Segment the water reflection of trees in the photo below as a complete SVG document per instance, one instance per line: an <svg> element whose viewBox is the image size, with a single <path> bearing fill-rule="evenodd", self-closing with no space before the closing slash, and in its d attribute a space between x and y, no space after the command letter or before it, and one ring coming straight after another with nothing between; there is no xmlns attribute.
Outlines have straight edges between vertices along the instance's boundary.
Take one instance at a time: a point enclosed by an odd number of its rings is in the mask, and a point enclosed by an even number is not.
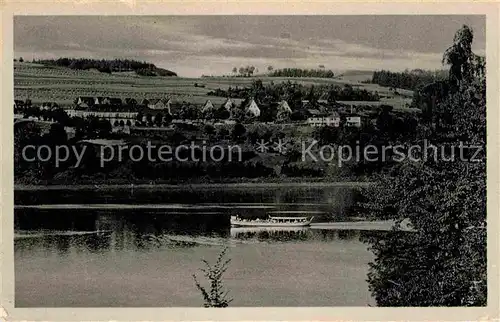
<svg viewBox="0 0 500 322"><path fill-rule="evenodd" d="M72 234L65 232L45 232L41 231L36 233L15 239L15 252L31 251L35 249L50 250L53 252L57 252L58 255L65 255L69 253L73 250L80 250L84 249L91 252L100 252L109 250L111 245L111 232L86 234Z"/></svg>
<svg viewBox="0 0 500 322"><path fill-rule="evenodd" d="M317 241L330 242L338 240L359 240L363 232L358 230L319 229L307 228L291 229L269 228L264 229L254 228L231 228L230 232L232 238L240 239L244 240L253 239L264 241L277 241L281 242L294 241Z"/></svg>
<svg viewBox="0 0 500 322"><path fill-rule="evenodd" d="M100 213L96 211L85 211L77 209L63 209L59 210L51 209L29 209L16 209L14 213L15 223L15 228L18 230L43 230L72 231L91 231L95 230L96 220Z"/></svg>
<svg viewBox="0 0 500 322"><path fill-rule="evenodd" d="M85 236L84 240L87 251L88 250L92 252L101 252L99 251L109 250L111 245L111 234L107 233L102 233L104 234L94 234L87 236Z"/></svg>
<svg viewBox="0 0 500 322"><path fill-rule="evenodd" d="M108 202L117 203L130 203L130 200L134 200L138 203L147 204L160 204L168 200L174 203L185 204L216 203L216 204L233 203L254 203L258 202L267 203L274 203L277 196L283 195L282 202L295 202L299 203L312 198L317 197L317 190L307 190L292 188L268 188L234 189L230 191L223 188L202 188L198 189L182 188L165 190L160 187L133 188L132 186L124 186L124 189L115 189L111 190L101 189L87 189L69 190L65 189L50 191L45 191L41 190L34 193L31 191L16 191L14 195L15 200L15 204L55 204L59 203L62 197L67 204L88 204Z"/></svg>
<svg viewBox="0 0 500 322"><path fill-rule="evenodd" d="M72 248L77 249L84 249L88 251L93 253L106 251L110 249L111 237L111 233L104 233L100 234L71 235L50 236L44 239L49 241L45 247L49 249L57 249L59 254L65 254L70 252Z"/></svg>
<svg viewBox="0 0 500 322"><path fill-rule="evenodd" d="M268 229L237 228L231 228L230 232L231 238L242 239L256 239L266 241L277 241L281 242L292 241L303 241L309 239L311 234L310 230L306 228L300 229Z"/></svg>
<svg viewBox="0 0 500 322"><path fill-rule="evenodd" d="M190 188L164 189L154 186L143 188L139 188L131 186L125 186L121 189L66 189L47 191L15 191L15 204L21 205L34 204L56 204L62 201L68 204L75 204L122 203L127 204L132 200L139 204L161 204L168 200L172 203L185 204L196 204L209 203L220 204L251 203L255 204L264 203L292 203L298 205L306 203L326 204L338 206L350 206L352 189L344 187L312 187L266 187L233 189L229 190L223 188L213 187L194 189Z"/></svg>

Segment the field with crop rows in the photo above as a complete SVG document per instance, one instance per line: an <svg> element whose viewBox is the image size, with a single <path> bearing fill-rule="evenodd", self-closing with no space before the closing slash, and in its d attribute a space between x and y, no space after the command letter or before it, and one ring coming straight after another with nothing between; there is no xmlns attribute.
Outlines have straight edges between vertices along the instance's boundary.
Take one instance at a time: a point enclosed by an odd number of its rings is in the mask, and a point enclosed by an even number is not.
<svg viewBox="0 0 500 322"><path fill-rule="evenodd" d="M349 84L372 91L378 91L380 95L388 96L382 102L375 104L371 102L358 102L354 104L366 104L370 105L389 104L398 109L404 109L411 100L412 91L398 90L399 96L395 94L387 88L372 84L363 84L358 80L365 80L369 78L371 72L345 73L336 78L331 79L321 78L293 78L260 76L248 77L216 77L194 78L170 77L145 77L136 75L132 73L118 73L108 74L90 70L85 71L68 69L63 67L52 67L29 63L14 63L14 93L15 99L30 99L35 103L40 103L46 101L56 102L63 106L72 104L74 99L79 96L103 96L124 98L129 97L137 99L172 97L178 101L185 101L197 104L203 104L208 98L215 104L222 104L226 98L222 97L207 96L208 92L217 88L240 87L250 86L257 79L261 79L264 84L291 81L308 86L334 84L338 85ZM195 86L196 83L205 87Z"/></svg>

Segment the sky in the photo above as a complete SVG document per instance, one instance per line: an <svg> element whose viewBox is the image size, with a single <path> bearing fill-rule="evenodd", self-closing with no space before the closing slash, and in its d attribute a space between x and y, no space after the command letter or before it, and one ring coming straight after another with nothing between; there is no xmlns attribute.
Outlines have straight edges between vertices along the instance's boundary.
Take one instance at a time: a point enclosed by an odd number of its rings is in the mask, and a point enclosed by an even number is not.
<svg viewBox="0 0 500 322"><path fill-rule="evenodd" d="M187 77L198 77L202 75L214 75L231 74L233 67L254 65L262 74L270 64L273 68L317 68L320 64L334 71L357 70L376 70L383 69L397 71L408 69L440 69L442 54L452 43L455 32L465 23L474 30L473 50L478 54L485 55L485 16L433 15L365 15L343 16L248 16L14 16L14 55L29 60L36 58L82 57L91 58L123 58L144 60Z"/></svg>

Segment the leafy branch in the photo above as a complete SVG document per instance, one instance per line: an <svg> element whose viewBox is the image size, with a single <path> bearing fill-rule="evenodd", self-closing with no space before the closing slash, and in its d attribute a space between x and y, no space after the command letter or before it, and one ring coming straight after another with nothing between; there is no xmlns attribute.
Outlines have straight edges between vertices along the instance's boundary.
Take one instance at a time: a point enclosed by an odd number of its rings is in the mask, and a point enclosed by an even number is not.
<svg viewBox="0 0 500 322"><path fill-rule="evenodd" d="M197 288L201 293L204 300L204 307L228 307L229 304L233 299L228 298L228 291L225 292L222 277L226 270L227 270L230 259L224 260L228 248L226 247L219 255L216 262L213 266L207 260L202 260L206 267L201 269L207 279L210 283L210 287L208 290L200 284L195 274L192 275Z"/></svg>

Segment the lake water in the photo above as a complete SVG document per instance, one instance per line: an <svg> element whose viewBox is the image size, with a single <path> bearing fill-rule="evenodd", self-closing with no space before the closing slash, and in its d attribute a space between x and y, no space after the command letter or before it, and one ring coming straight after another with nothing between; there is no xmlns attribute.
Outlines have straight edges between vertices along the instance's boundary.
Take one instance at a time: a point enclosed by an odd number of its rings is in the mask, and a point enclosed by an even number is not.
<svg viewBox="0 0 500 322"><path fill-rule="evenodd" d="M375 305L368 290L367 278L368 264L374 256L360 240L361 236L381 233L353 230L335 230L316 227L288 230L230 228L229 216L236 213L249 218L265 217L268 213L292 215L299 212L315 216L315 221L342 220L355 199L355 191L347 187L256 189L249 188L226 191L219 189L144 189L33 191L16 191L15 230L15 303L17 307L167 307L178 306L201 307L203 303L201 295L195 286L192 274L196 274L201 284L208 284L200 269L204 267L202 258L213 264L221 250L227 247L227 257L231 260L223 281L233 301L230 306L360 306Z"/></svg>

